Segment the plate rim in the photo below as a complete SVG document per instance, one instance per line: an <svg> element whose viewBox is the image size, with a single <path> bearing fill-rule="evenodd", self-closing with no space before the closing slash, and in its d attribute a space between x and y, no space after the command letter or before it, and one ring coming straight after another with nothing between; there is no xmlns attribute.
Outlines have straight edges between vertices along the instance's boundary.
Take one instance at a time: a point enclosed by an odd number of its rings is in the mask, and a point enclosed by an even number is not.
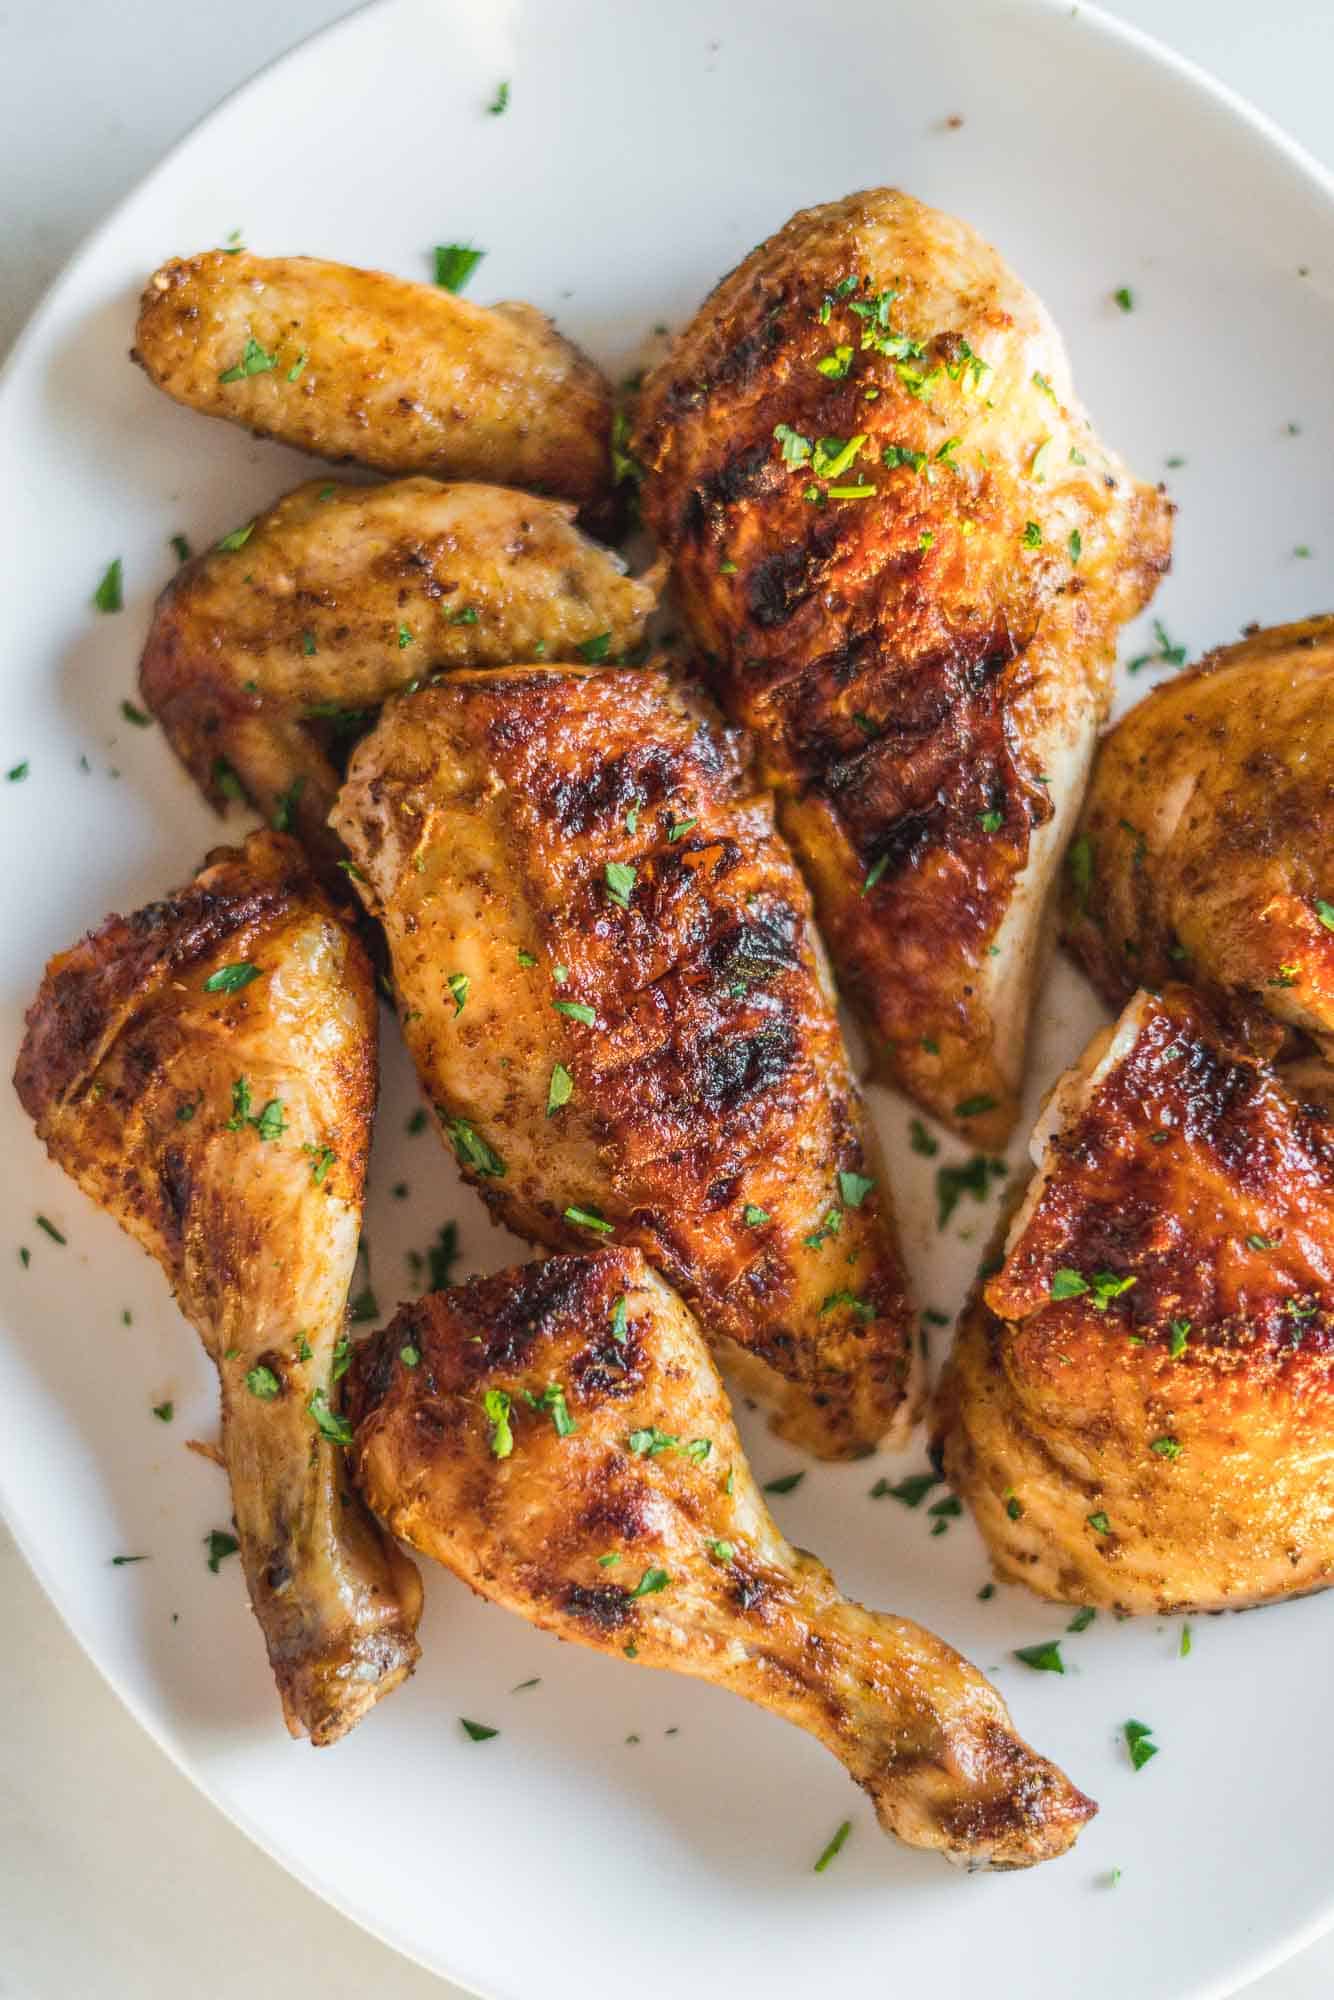
<svg viewBox="0 0 1334 2000"><path fill-rule="evenodd" d="M63 1627L122 1707L195 1792L261 1852L334 1911L414 1965L477 2000L529 2000L504 1983L479 1985L458 1970L443 1970L389 1920L325 1880L316 1863L280 1847L239 1804L216 1793L184 1748L151 1716L142 1697L85 1640L59 1580L27 1529L20 1502L7 1488L4 1464L0 1461L0 1518ZM357 4L257 67L187 125L164 153L86 230L41 293L0 364L0 409L83 264L115 230L130 207L172 173L180 157L210 125L222 118L263 81L304 62L316 49L359 30L372 16L408 12L415 0L357 0ZM1326 200L1334 220L1334 173L1274 118L1199 62L1183 54L1145 28L1108 12L1097 0L1001 0L1010 9L1035 16L1066 17L1075 29L1127 50L1211 102L1265 144ZM1191 1987L1182 2000L1229 2000L1334 1931L1334 1876L1323 1909L1278 1941L1241 1954L1232 1970L1206 1984ZM997 0L967 0L973 10L992 8ZM614 0L592 0L592 4L609 7Z"/></svg>

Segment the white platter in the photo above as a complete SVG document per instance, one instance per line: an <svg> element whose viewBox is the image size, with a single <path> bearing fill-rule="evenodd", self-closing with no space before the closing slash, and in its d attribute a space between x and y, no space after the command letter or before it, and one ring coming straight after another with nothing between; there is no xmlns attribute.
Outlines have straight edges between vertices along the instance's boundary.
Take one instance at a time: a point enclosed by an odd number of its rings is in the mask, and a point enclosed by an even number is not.
<svg viewBox="0 0 1334 2000"><path fill-rule="evenodd" d="M12 1052L44 959L113 908L129 909L183 878L219 832L157 735L122 720L152 597L171 571L173 532L202 545L308 474L309 462L168 405L125 360L139 284L161 257L243 235L258 251L310 251L426 277L433 243L468 239L488 250L469 295L533 299L618 374L651 352L654 324L678 325L716 278L799 205L894 182L977 223L1054 309L1097 422L1143 476L1165 475L1181 504L1176 566L1152 614L1189 650L1334 602L1329 440L1334 430L1334 187L1276 133L1193 71L1087 8L966 0L936 10L850 0L835 10L787 1L393 0L342 24L259 78L205 123L86 245L26 331L0 384L0 488L7 497L0 772L27 761L29 776L0 785L3 1046ZM51 1167L7 1092L0 1127L10 1247L0 1253L0 1503L70 1627L148 1730L223 1810L332 1903L423 1962L497 2000L677 2000L685 1992L767 2000L985 1990L997 2000L1196 2000L1231 1991L1334 1919L1334 1863L1327 1838L1334 1746L1326 1721L1334 1605L1318 1599L1240 1618L1200 1620L1182 1660L1179 1623L1098 1623L1066 1641L1063 1679L1015 1664L1012 1648L1058 1635L1067 1619L1012 1589L979 1603L986 1563L966 1521L933 1538L927 1518L867 1492L923 1455L811 1472L776 1508L793 1538L826 1554L852 1593L923 1619L993 1672L1024 1730L1103 1803L1072 1857L1023 1877L968 1878L885 1842L835 1764L792 1731L712 1691L559 1647L432 1573L419 1674L344 1745L317 1754L287 1741L235 1563L207 1572L202 1537L228 1519L222 1476L182 1444L213 1429L214 1386L155 1269ZM411 1082L390 1046L369 1228L376 1289L386 1306L409 1288L404 1254L457 1218L472 1270L512 1258L431 1138L405 1136ZM954 1310L992 1213L965 1200L945 1234L936 1231L930 1167L905 1150L906 1107L877 1092L922 1304ZM1056 966L1043 996L1033 1096L1082 1042L1098 1011L1072 972ZM1130 1715L1152 1723L1163 1754L1134 1774L1119 1733ZM112 556L125 561L125 611L98 617L89 597ZM765 1479L800 1463L744 1417L755 1467ZM855 1831L828 1873L811 1864L845 1813ZM465 1713L502 1729L476 1745L457 1726ZM513 86L503 118L484 111L501 78ZM1152 650L1147 619L1124 653Z"/></svg>

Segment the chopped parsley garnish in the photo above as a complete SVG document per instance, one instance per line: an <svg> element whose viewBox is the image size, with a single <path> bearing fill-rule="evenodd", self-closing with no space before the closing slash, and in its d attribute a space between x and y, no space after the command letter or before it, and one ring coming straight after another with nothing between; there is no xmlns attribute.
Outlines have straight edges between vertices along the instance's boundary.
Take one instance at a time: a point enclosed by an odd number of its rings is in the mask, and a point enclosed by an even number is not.
<svg viewBox="0 0 1334 2000"><path fill-rule="evenodd" d="M564 1065L558 1062L554 1065L550 1076L546 1110L546 1115L550 1117L572 1099L574 1086L572 1075Z"/></svg>
<svg viewBox="0 0 1334 2000"><path fill-rule="evenodd" d="M1164 1435L1151 1441L1150 1450L1159 1456L1169 1460L1178 1460L1183 1454L1184 1448L1178 1439L1169 1435Z"/></svg>
<svg viewBox="0 0 1334 2000"><path fill-rule="evenodd" d="M1187 655L1186 647L1171 640L1161 622L1155 619L1153 629L1157 650L1135 657L1128 662L1128 671L1135 673L1148 664L1160 663L1178 667L1185 663Z"/></svg>
<svg viewBox="0 0 1334 2000"><path fill-rule="evenodd" d="M520 947L516 954L519 965L528 968L536 967L537 957Z"/></svg>
<svg viewBox="0 0 1334 2000"><path fill-rule="evenodd" d="M735 1548L731 1542L723 1539L715 1540L706 1539L704 1546L709 1553L718 1561L725 1564L729 1564L735 1559Z"/></svg>
<svg viewBox="0 0 1334 2000"><path fill-rule="evenodd" d="M247 1388L251 1394L261 1400L271 1400L277 1397L281 1388L280 1380L273 1370L262 1363L246 1372L244 1379Z"/></svg>
<svg viewBox="0 0 1334 2000"><path fill-rule="evenodd" d="M985 1201L991 1189L992 1181L1005 1178L1007 1168L1003 1161L975 1153L967 1162L939 1167L936 1172L937 1225L940 1230L946 1227L965 1193L978 1202Z"/></svg>
<svg viewBox="0 0 1334 2000"><path fill-rule="evenodd" d="M471 1167L478 1175L485 1177L504 1178L507 1169L503 1160L466 1119L455 1118L446 1121L445 1130L461 1164Z"/></svg>
<svg viewBox="0 0 1334 2000"><path fill-rule="evenodd" d="M819 1309L822 1316L841 1307L849 1310L864 1323L868 1323L876 1318L876 1309L868 1302L856 1294L848 1290L840 1290L826 1296Z"/></svg>
<svg viewBox="0 0 1334 2000"><path fill-rule="evenodd" d="M1188 1623L1183 1625L1180 1636L1178 1651L1178 1656L1182 1658L1189 1657L1192 1651L1193 1643L1191 1627Z"/></svg>
<svg viewBox="0 0 1334 2000"><path fill-rule="evenodd" d="M167 1423L172 1421L174 1414L174 1403L170 1399L152 1407L152 1413L160 1422Z"/></svg>
<svg viewBox="0 0 1334 2000"><path fill-rule="evenodd" d="M135 1564L150 1559L145 1555L117 1555L110 1559L112 1566L122 1566Z"/></svg>
<svg viewBox="0 0 1334 2000"><path fill-rule="evenodd" d="M858 500L874 496L878 489L872 483L860 482L855 484L830 485L828 489L828 499Z"/></svg>
<svg viewBox="0 0 1334 2000"><path fill-rule="evenodd" d="M757 1204L747 1203L743 1210L743 1221L746 1226L753 1228L762 1226L771 1220L770 1213Z"/></svg>
<svg viewBox="0 0 1334 2000"><path fill-rule="evenodd" d="M299 353L295 361L287 371L286 379L290 383L296 383L306 368L308 358L307 351L303 349Z"/></svg>
<svg viewBox="0 0 1334 2000"><path fill-rule="evenodd" d="M555 1000L551 1003L554 1010L586 1026L595 1026L597 1017L595 1010L584 1003L564 1000Z"/></svg>
<svg viewBox="0 0 1334 2000"><path fill-rule="evenodd" d="M562 1439L577 1431L577 1423L569 1411L564 1388L559 1383L550 1383L539 1396L534 1397L525 1393L529 1402L535 1409L547 1411L551 1416L555 1430Z"/></svg>
<svg viewBox="0 0 1334 2000"><path fill-rule="evenodd" d="M931 1489L941 1481L933 1471L907 1476L896 1485L883 1478L877 1481L870 1491L872 1498L893 1497L908 1508L916 1509Z"/></svg>
<svg viewBox="0 0 1334 2000"><path fill-rule="evenodd" d="M38 1213L35 1217L36 1225L52 1240L58 1245L67 1246L67 1237L44 1215Z"/></svg>
<svg viewBox="0 0 1334 2000"><path fill-rule="evenodd" d="M397 642L399 650L404 650L413 643L414 636L411 630L407 625L400 623L397 628Z"/></svg>
<svg viewBox="0 0 1334 2000"><path fill-rule="evenodd" d="M673 823L668 830L668 842L675 843L681 839L698 825L698 819L694 817L689 817Z"/></svg>
<svg viewBox="0 0 1334 2000"><path fill-rule="evenodd" d="M1078 1609L1065 1630L1069 1633L1081 1633L1092 1625L1096 1617L1096 1609L1091 1606L1085 1606Z"/></svg>
<svg viewBox="0 0 1334 2000"><path fill-rule="evenodd" d="M1186 1351L1191 1324L1188 1319L1175 1319L1170 1324L1170 1358L1177 1359Z"/></svg>
<svg viewBox="0 0 1334 2000"><path fill-rule="evenodd" d="M6 774L7 781L12 783L24 781L28 776L30 771L29 760L25 759L9 768Z"/></svg>
<svg viewBox="0 0 1334 2000"><path fill-rule="evenodd" d="M420 1351L416 1346L410 1343L406 1343L399 1348L399 1357L403 1365L411 1370L420 1365L421 1356Z"/></svg>
<svg viewBox="0 0 1334 2000"><path fill-rule="evenodd" d="M862 884L861 894L864 898L872 890L885 874L890 858L887 851L873 863Z"/></svg>
<svg viewBox="0 0 1334 2000"><path fill-rule="evenodd" d="M191 550L187 538L182 534L175 534L170 537L170 544L179 564L183 564L191 558Z"/></svg>
<svg viewBox="0 0 1334 2000"><path fill-rule="evenodd" d="M301 774L294 779L292 785L278 797L270 824L275 831L285 832L290 830L296 806L306 783L305 775Z"/></svg>
<svg viewBox="0 0 1334 2000"><path fill-rule="evenodd" d="M1012 1521L1018 1521L1023 1515L1023 1505L1013 1491L1007 1491L1004 1497L1007 1517Z"/></svg>
<svg viewBox="0 0 1334 2000"><path fill-rule="evenodd" d="M434 252L434 278L436 285L456 294L463 289L485 254L482 250L464 245L436 245Z"/></svg>
<svg viewBox="0 0 1334 2000"><path fill-rule="evenodd" d="M1082 554L1082 537L1078 529L1072 529L1069 536L1067 545L1072 565L1078 565Z"/></svg>
<svg viewBox="0 0 1334 2000"><path fill-rule="evenodd" d="M834 1207L827 1211L820 1225L803 1239L804 1246L811 1249L818 1249L829 1237L838 1235L842 1229L843 1213L842 1208Z"/></svg>
<svg viewBox="0 0 1334 2000"><path fill-rule="evenodd" d="M660 1592L668 1586L670 1579L668 1572L661 1567L650 1567L645 1570L638 1583L628 1594L632 1600Z"/></svg>
<svg viewBox="0 0 1334 2000"><path fill-rule="evenodd" d="M96 589L92 601L97 610L104 613L116 613L123 609L123 572L122 559L118 557L110 563Z"/></svg>
<svg viewBox="0 0 1334 2000"><path fill-rule="evenodd" d="M921 475L928 463L927 453L896 444L887 444L881 448L881 459L886 468L891 470L906 466Z"/></svg>
<svg viewBox="0 0 1334 2000"><path fill-rule="evenodd" d="M488 114L492 116L500 116L508 109L510 98L510 82L502 81L497 88L496 94L487 107Z"/></svg>
<svg viewBox="0 0 1334 2000"><path fill-rule="evenodd" d="M1315 905L1319 920L1324 927L1334 932L1334 904L1324 900L1317 898Z"/></svg>
<svg viewBox="0 0 1334 2000"><path fill-rule="evenodd" d="M1134 309L1134 297L1130 288L1123 285L1114 290L1112 295L1115 302L1123 312L1128 313Z"/></svg>
<svg viewBox="0 0 1334 2000"><path fill-rule="evenodd" d="M954 1116L964 1119L982 1115L996 1108L998 1100L987 1094L980 1094L961 1101L954 1106Z"/></svg>
<svg viewBox="0 0 1334 2000"><path fill-rule="evenodd" d="M812 456L812 471L817 479L833 480L839 478L855 461L867 441L867 434L859 434L848 439L825 437L816 442Z"/></svg>
<svg viewBox="0 0 1334 2000"><path fill-rule="evenodd" d="M622 909L628 910L638 872L634 865L620 862L607 862L604 869L604 878L609 898Z"/></svg>
<svg viewBox="0 0 1334 2000"><path fill-rule="evenodd" d="M151 726L152 717L128 699L122 699L120 706L120 711L124 719L136 727L147 728Z"/></svg>
<svg viewBox="0 0 1334 2000"><path fill-rule="evenodd" d="M613 1338L620 1344L625 1344L627 1337L627 1296L622 1292L614 1302L610 1314L610 1330Z"/></svg>
<svg viewBox="0 0 1334 2000"><path fill-rule="evenodd" d="M1021 538L1022 544L1025 548L1032 549L1039 547L1043 540L1042 530L1037 522L1029 520L1025 525Z"/></svg>
<svg viewBox="0 0 1334 2000"><path fill-rule="evenodd" d="M627 1438L627 1448L635 1455L653 1457L665 1451L679 1449L679 1442L675 1436L665 1433L655 1426L632 1431Z"/></svg>
<svg viewBox="0 0 1334 2000"><path fill-rule="evenodd" d="M321 1435L331 1442L344 1447L351 1445L353 1441L353 1432L350 1424L344 1417L329 1406L324 1388L316 1388L307 1402L306 1409Z"/></svg>
<svg viewBox="0 0 1334 2000"><path fill-rule="evenodd" d="M455 1019L463 1012L466 1003L471 982L469 975L459 972L453 972L448 975L446 983L455 1005Z"/></svg>
<svg viewBox="0 0 1334 2000"><path fill-rule="evenodd" d="M225 384L273 370L276 365L276 355L267 352L252 336L247 339L240 361L218 375L218 382Z"/></svg>
<svg viewBox="0 0 1334 2000"><path fill-rule="evenodd" d="M1000 830L1004 820L1004 813L1000 810L992 808L977 815L978 823L982 830L988 833L994 833Z"/></svg>
<svg viewBox="0 0 1334 2000"><path fill-rule="evenodd" d="M1153 1727L1130 1719L1124 1725L1124 1737L1132 1766L1137 1772L1158 1753L1159 1747L1150 1740L1153 1734Z"/></svg>
<svg viewBox="0 0 1334 2000"><path fill-rule="evenodd" d="M583 663L594 664L603 662L608 658L612 634L608 631L593 636L579 643L575 649Z"/></svg>
<svg viewBox="0 0 1334 2000"><path fill-rule="evenodd" d="M1034 1671L1045 1671L1064 1674L1065 1668L1060 1649L1060 1641L1051 1641L1015 1649L1014 1657Z"/></svg>
<svg viewBox="0 0 1334 2000"><path fill-rule="evenodd" d="M846 1208L859 1209L876 1184L873 1177L867 1177L853 1171L840 1171L837 1175L841 1197Z"/></svg>
<svg viewBox="0 0 1334 2000"><path fill-rule="evenodd" d="M513 1452L514 1442L510 1419L512 1405L510 1396L506 1391L492 1388L484 1391L483 1402L484 1414L491 1427L489 1445L492 1455L498 1459L506 1458Z"/></svg>
<svg viewBox="0 0 1334 2000"><path fill-rule="evenodd" d="M781 1475L765 1483L763 1490L767 1494L784 1495L792 1492L799 1486L806 1476L805 1469Z"/></svg>
<svg viewBox="0 0 1334 2000"><path fill-rule="evenodd" d="M222 538L215 546L218 552L236 552L244 546L253 532L256 521L252 520Z"/></svg>
<svg viewBox="0 0 1334 2000"><path fill-rule="evenodd" d="M497 1728L461 1717L460 1722L462 1728L470 1740L477 1742L488 1740L497 1737L500 1733Z"/></svg>
<svg viewBox="0 0 1334 2000"><path fill-rule="evenodd" d="M307 1141L301 1149L311 1157L313 1184L318 1187L324 1184L331 1166L336 1162L337 1156L335 1150L327 1145L317 1146Z"/></svg>
<svg viewBox="0 0 1334 2000"><path fill-rule="evenodd" d="M836 346L831 352L819 360L816 365L819 372L828 379L841 380L846 378L851 368L854 350L850 344Z"/></svg>
<svg viewBox="0 0 1334 2000"><path fill-rule="evenodd" d="M207 1567L212 1573L217 1574L222 1560L238 1552L240 1545L238 1539L228 1532L214 1529L204 1537L204 1544L208 1551Z"/></svg>
<svg viewBox="0 0 1334 2000"><path fill-rule="evenodd" d="M208 993L223 992L230 993L240 990L261 976L260 968L252 962L243 961L225 964L203 981L203 990Z"/></svg>
<svg viewBox="0 0 1334 2000"><path fill-rule="evenodd" d="M1098 1533L1106 1535L1112 1532L1110 1521L1105 1511L1099 1510L1086 1516L1087 1524Z"/></svg>
<svg viewBox="0 0 1334 2000"><path fill-rule="evenodd" d="M914 1117L909 1121L909 1140L912 1151L922 1157L931 1158L939 1153L939 1143L930 1133L921 1119Z"/></svg>
<svg viewBox="0 0 1334 2000"><path fill-rule="evenodd" d="M852 1825L851 1821L845 1819L839 1826L816 1861L813 1872L824 1872L841 1850L850 1835Z"/></svg>
<svg viewBox="0 0 1334 2000"><path fill-rule="evenodd" d="M615 1225L594 1211L571 1204L564 1211L564 1219L574 1225L602 1235L609 1235L614 1232Z"/></svg>
<svg viewBox="0 0 1334 2000"><path fill-rule="evenodd" d="M1267 1252L1273 1250L1276 1246L1276 1239L1257 1233L1251 1233L1246 1238L1247 1247L1257 1252Z"/></svg>
<svg viewBox="0 0 1334 2000"><path fill-rule="evenodd" d="M774 427L773 436L780 444L782 457L785 463L794 467L802 465L811 458L812 448L810 440L784 423L779 423Z"/></svg>

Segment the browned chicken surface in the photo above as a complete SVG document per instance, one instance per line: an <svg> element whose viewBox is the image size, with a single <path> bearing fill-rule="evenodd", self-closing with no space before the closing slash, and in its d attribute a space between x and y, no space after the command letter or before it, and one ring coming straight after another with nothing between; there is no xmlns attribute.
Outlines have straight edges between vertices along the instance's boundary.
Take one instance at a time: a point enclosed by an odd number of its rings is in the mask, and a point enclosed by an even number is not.
<svg viewBox="0 0 1334 2000"><path fill-rule="evenodd" d="M662 673L556 667L458 674L391 704L354 754L333 821L356 865L359 892L385 928L406 1041L460 1165L500 1219L532 1242L577 1249L608 1235L637 1246L697 1307L742 1382L775 1407L782 1434L825 1456L850 1456L907 1427L917 1410L915 1345L887 1187L850 1069L805 889L749 771L744 742Z"/></svg>
<svg viewBox="0 0 1334 2000"><path fill-rule="evenodd" d="M221 850L184 891L125 918L115 917L50 964L29 1018L14 1082L52 1157L160 1263L220 1373L223 1448L246 1579L292 1734L333 1742L410 1672L418 1651L419 1578L348 1488L338 1382L347 1365L346 1299L357 1251L375 1089L376 1007L369 966L355 935L311 883L294 842L259 833L240 852Z"/></svg>
<svg viewBox="0 0 1334 2000"><path fill-rule="evenodd" d="M291 492L237 535L185 565L159 598L140 669L141 694L187 768L217 808L241 786L268 821L297 833L327 871L342 851L326 824L339 782L340 752L390 694L435 672L590 652L619 658L639 647L656 600L659 573L633 581L619 558L578 532L572 506L496 486L412 478L375 486L312 481Z"/></svg>
<svg viewBox="0 0 1334 2000"><path fill-rule="evenodd" d="M1032 1142L1038 1172L1010 1233L1003 1263L964 1316L937 1414L947 1477L971 1505L1001 1574L1053 1598L1133 1612L1235 1608L1319 1587L1334 1580L1334 1142L1328 1072L1319 1091L1299 1072L1271 1068L1233 1040L1197 996L1177 985L1155 997L1142 991L1055 1089Z"/></svg>
<svg viewBox="0 0 1334 2000"><path fill-rule="evenodd" d="M217 250L167 262L150 278L141 302L132 355L155 384L179 403L332 460L351 460L389 474L420 473L525 486L590 506L607 501L611 488L611 394L602 374L536 308L515 302L482 308L440 288L313 257L274 258Z"/></svg>
<svg viewBox="0 0 1334 2000"><path fill-rule="evenodd" d="M1224 1007L1261 1050L1312 1041L1334 1060L1334 616L1250 634L1159 687L1127 714L1103 743L1065 878L1063 918L1067 943L1105 998L1119 1007L1138 986L1187 979Z"/></svg>
<svg viewBox="0 0 1334 2000"><path fill-rule="evenodd" d="M867 1792L886 1831L970 1866L1024 1867L1066 1851L1095 1806L1019 1737L996 1690L951 1648L909 1620L870 1611L842 1596L825 1566L781 1537L752 1479L708 1350L689 1312L633 1251L621 1248L519 1268L414 1302L356 1358L351 1396L357 1473L370 1503L395 1533L451 1569L477 1592L562 1637L619 1658L712 1680L812 1732Z"/></svg>
<svg viewBox="0 0 1334 2000"><path fill-rule="evenodd" d="M865 1019L881 1071L970 1138L993 1145L1008 1135L1016 1112L1043 905L1082 795L1121 623L1145 605L1170 557L1170 507L1099 443L1075 395L1062 342L1044 308L968 225L883 188L800 213L721 282L645 384L637 429L645 517L670 553L688 617L729 714L752 727L844 988Z"/></svg>

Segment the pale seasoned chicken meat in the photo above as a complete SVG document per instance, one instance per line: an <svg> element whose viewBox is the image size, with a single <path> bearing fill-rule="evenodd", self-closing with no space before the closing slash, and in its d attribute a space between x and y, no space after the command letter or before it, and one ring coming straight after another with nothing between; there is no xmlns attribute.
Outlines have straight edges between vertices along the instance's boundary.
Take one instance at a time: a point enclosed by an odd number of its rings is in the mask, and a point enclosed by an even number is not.
<svg viewBox="0 0 1334 2000"><path fill-rule="evenodd" d="M611 491L612 394L601 373L532 306L510 302L483 309L441 288L311 257L270 258L217 250L167 262L151 276L141 301L132 356L156 385L181 404L331 460L351 460L388 474L424 473L447 479L495 481L567 498L586 508L607 504Z"/></svg>
<svg viewBox="0 0 1334 2000"><path fill-rule="evenodd" d="M222 1394L222 1444L245 1576L291 1733L334 1742L410 1672L418 1654L419 1577L348 1487L338 1381L348 1362L346 1298L357 1252L375 1089L376 1005L368 962L354 933L311 882L294 842L259 833L239 852L221 850L179 895L107 923L51 963L29 1016L14 1083L51 1156L159 1262L218 1370Z"/></svg>
<svg viewBox="0 0 1334 2000"><path fill-rule="evenodd" d="M1313 1589L1334 1581L1334 1097L1329 1080L1269 1066L1236 1039L1189 989L1169 985L1158 997L1142 991L1055 1089L1032 1140L1037 1173L1009 1235L1003 1262L963 1317L936 1418L947 1478L972 1507L1000 1574L1056 1599L1140 1613L1232 1609Z"/></svg>
<svg viewBox="0 0 1334 2000"><path fill-rule="evenodd" d="M906 1429L917 1410L915 1343L887 1185L848 1061L806 891L749 772L744 742L662 673L554 667L457 674L391 704L355 752L332 821L354 861L359 892L385 929L405 1037L446 1136L495 1216L532 1241L567 1250L607 1237L636 1245L691 1301L745 1384L772 1405L782 1434L825 1456L852 1455Z"/></svg>
<svg viewBox="0 0 1334 2000"><path fill-rule="evenodd" d="M863 1016L881 1072L969 1138L996 1145L1016 1116L1044 902L1078 808L1107 696L1119 625L1146 604L1170 558L1170 507L1099 443L1075 394L1061 337L1041 304L972 228L893 190L877 189L800 213L724 278L645 383L637 430L645 517L671 555L688 620L729 715L752 728L844 990Z"/></svg>
<svg viewBox="0 0 1334 2000"><path fill-rule="evenodd" d="M139 671L143 699L198 784L220 810L240 785L268 821L294 831L328 871L342 852L327 826L348 736L365 730L387 696L434 673L592 651L620 658L640 647L661 574L631 580L621 560L575 528L573 506L496 486L411 478L376 486L307 482L255 519L238 546L235 535L185 565L160 596Z"/></svg>
<svg viewBox="0 0 1334 2000"><path fill-rule="evenodd" d="M968 1866L1024 1867L1065 1852L1096 1807L1017 1735L1001 1697L969 1663L919 1625L845 1599L822 1562L783 1539L752 1480L717 1372L691 1314L633 1250L619 1248L512 1270L416 1301L356 1357L350 1400L358 1477L371 1505L396 1535L447 1566L477 1592L543 1628L608 1655L713 1681L809 1731L838 1757L870 1797L884 1830Z"/></svg>
<svg viewBox="0 0 1334 2000"><path fill-rule="evenodd" d="M1260 1049L1315 1045L1334 1060L1334 616L1257 632L1207 655L1197 668L1163 683L1125 716L1104 741L1065 875L1063 918L1066 942L1105 998L1120 1007L1137 986L1186 979L1224 1008Z"/></svg>

